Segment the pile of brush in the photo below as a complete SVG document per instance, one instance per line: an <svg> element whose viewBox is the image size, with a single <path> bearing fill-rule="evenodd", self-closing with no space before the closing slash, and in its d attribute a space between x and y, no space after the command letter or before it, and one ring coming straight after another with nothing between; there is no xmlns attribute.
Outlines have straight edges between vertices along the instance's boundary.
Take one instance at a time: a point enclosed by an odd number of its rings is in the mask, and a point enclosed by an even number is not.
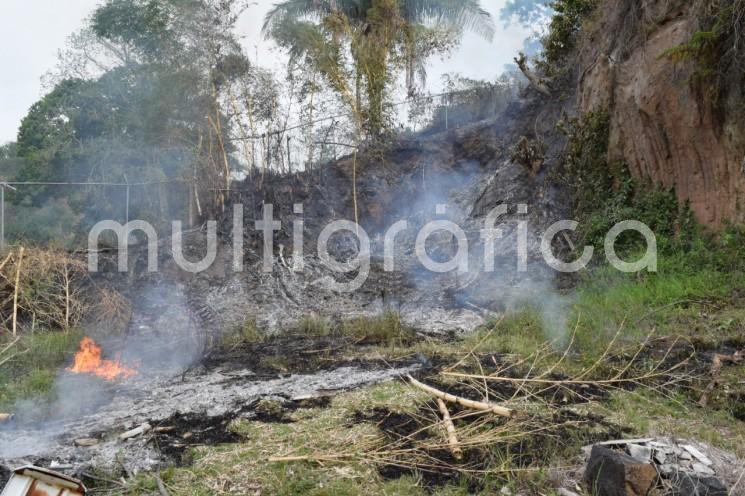
<svg viewBox="0 0 745 496"><path fill-rule="evenodd" d="M122 320L130 311L129 304L120 294L110 289L98 287L89 277L85 260L60 250L17 247L10 250L0 261L0 329L15 335L25 329L32 331L37 328L66 330L77 326L84 318L93 317L108 320Z"/></svg>

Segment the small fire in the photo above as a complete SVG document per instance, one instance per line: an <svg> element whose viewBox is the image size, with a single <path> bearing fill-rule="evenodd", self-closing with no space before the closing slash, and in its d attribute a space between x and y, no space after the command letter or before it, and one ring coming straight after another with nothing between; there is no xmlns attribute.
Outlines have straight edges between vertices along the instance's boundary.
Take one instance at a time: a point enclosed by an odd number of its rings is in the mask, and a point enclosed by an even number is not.
<svg viewBox="0 0 745 496"><path fill-rule="evenodd" d="M67 369L73 373L84 374L92 374L109 381L113 381L117 379L125 379L137 375L137 371L133 369L123 366L118 360L106 360L101 358L102 350L93 339L86 337L80 342L80 350L76 353L73 366Z"/></svg>

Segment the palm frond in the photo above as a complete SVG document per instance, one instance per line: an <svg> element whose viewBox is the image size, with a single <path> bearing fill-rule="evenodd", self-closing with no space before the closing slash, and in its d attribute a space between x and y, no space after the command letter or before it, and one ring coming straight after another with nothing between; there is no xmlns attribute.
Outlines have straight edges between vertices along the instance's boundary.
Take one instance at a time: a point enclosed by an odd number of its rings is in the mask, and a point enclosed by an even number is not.
<svg viewBox="0 0 745 496"><path fill-rule="evenodd" d="M480 0L399 0L402 16L406 21L416 24L428 24L432 23L450 26L456 29L472 31L489 40L493 39L495 32L495 27L492 17L489 12L482 8Z"/></svg>

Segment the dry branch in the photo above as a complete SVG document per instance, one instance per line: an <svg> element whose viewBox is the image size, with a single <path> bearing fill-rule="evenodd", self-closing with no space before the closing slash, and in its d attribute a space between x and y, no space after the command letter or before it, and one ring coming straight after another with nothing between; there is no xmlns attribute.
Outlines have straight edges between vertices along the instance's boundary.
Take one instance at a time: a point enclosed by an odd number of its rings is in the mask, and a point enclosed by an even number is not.
<svg viewBox="0 0 745 496"><path fill-rule="evenodd" d="M455 403L472 410L483 411L487 411L503 417L510 417L514 416L514 411L505 407L485 402L481 402L470 400L444 392L422 383L408 375L410 383L420 389L446 402Z"/></svg>
<svg viewBox="0 0 745 496"><path fill-rule="evenodd" d="M526 55L520 52L519 56L514 59L519 68L534 88L546 96L551 96L551 92L545 80L539 76L529 68Z"/></svg>
<svg viewBox="0 0 745 496"><path fill-rule="evenodd" d="M438 407L443 418L443 423L447 434L449 447L451 452L456 460L462 460L463 456L463 452L457 437L455 427L453 423L449 412L445 403L441 398L437 398Z"/></svg>
<svg viewBox="0 0 745 496"><path fill-rule="evenodd" d="M721 382L721 373L722 369L725 364L738 364L745 361L745 350L743 350L730 355L724 355L718 354L714 356L710 374L712 378L701 397L698 404L702 407L706 407L713 392Z"/></svg>
<svg viewBox="0 0 745 496"><path fill-rule="evenodd" d="M17 327L18 305L18 301L19 283L22 264L24 252L24 248L20 246L19 253L19 257L16 269L16 274L14 288L13 307L12 328L12 332L13 336L17 336Z"/></svg>

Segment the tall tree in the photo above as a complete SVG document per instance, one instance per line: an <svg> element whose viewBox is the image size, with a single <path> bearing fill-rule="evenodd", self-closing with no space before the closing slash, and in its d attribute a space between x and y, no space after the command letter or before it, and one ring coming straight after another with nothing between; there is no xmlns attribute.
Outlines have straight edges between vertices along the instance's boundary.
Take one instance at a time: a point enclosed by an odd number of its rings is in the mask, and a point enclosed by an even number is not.
<svg viewBox="0 0 745 496"><path fill-rule="evenodd" d="M482 8L478 0L286 0L276 5L266 16L263 32L288 51L292 59L303 58L323 76L355 113L359 125L372 138L378 138L385 126L386 89L402 69L406 71L407 86L412 90L415 80L414 73L425 74L423 60L435 53L446 51L454 45L464 31L469 30L490 39L495 32L490 14Z"/></svg>
<svg viewBox="0 0 745 496"><path fill-rule="evenodd" d="M249 65L232 30L237 15L231 6L239 0L104 0L93 12L90 20L63 59L72 66L60 67L53 90L33 106L23 122L18 137L18 154L25 161L19 176L34 181L187 181L191 184L195 178L202 189L196 195L213 195L215 202L201 201L204 210L219 204L231 169L229 133L230 127L221 96L225 89L247 73ZM169 196L167 186L153 186L151 190L133 189L133 214L151 220L148 211L170 217L184 212L189 199L183 184L175 184ZM110 199L111 191L81 191L76 193L58 188L46 191L38 190L32 199L39 205L52 195L66 195L76 210L91 212L90 221L107 214L117 219L122 217L121 201Z"/></svg>

